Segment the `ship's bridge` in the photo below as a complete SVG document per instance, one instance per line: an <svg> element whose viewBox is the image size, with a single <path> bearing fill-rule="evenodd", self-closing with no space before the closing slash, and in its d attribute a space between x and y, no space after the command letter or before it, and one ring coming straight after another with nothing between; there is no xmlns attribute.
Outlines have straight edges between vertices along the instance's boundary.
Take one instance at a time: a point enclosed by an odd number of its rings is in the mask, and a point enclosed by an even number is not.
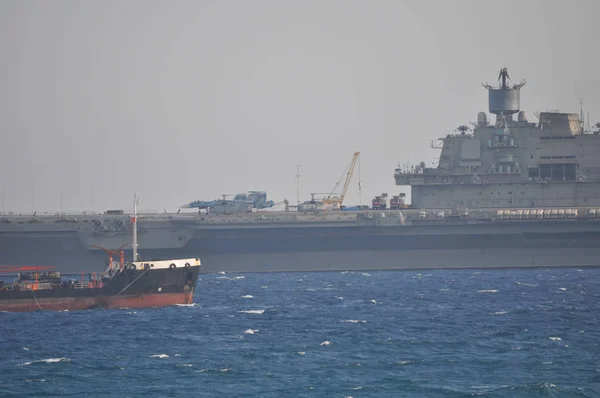
<svg viewBox="0 0 600 398"><path fill-rule="evenodd" d="M424 162L414 166L405 164L396 168L394 174L396 185L411 185L411 203L416 207L451 208L458 206L467 206L472 208L600 205L600 132L584 131L582 118L579 114L548 111L536 114L540 122L534 123L529 121L526 113L520 109L520 90L526 82L513 85L508 84L508 71L503 67L498 78L500 84L495 87L483 84L488 91L489 113L496 115L496 121L489 122L486 112L479 112L472 128L463 125L439 140L439 144L431 147L441 150L438 164L434 167L426 167Z"/></svg>

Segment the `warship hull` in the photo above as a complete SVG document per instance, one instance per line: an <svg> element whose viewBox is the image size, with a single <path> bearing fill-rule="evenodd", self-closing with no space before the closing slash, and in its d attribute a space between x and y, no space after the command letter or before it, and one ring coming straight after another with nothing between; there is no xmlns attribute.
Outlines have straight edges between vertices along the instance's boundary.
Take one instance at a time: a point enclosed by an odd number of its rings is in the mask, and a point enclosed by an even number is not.
<svg viewBox="0 0 600 398"><path fill-rule="evenodd" d="M410 225L381 226L277 227L249 228L240 226L228 228L197 228L181 247L153 247L140 239L140 250L144 259L188 257L202 256L202 272L254 272L401 269L513 267L590 266L600 265L600 220L544 220L488 222L458 219L454 220L414 222ZM0 233L0 263L7 265L51 265L63 273L98 272L105 268L105 256L103 252L86 248L77 234L45 234L36 237L35 233L7 236Z"/></svg>

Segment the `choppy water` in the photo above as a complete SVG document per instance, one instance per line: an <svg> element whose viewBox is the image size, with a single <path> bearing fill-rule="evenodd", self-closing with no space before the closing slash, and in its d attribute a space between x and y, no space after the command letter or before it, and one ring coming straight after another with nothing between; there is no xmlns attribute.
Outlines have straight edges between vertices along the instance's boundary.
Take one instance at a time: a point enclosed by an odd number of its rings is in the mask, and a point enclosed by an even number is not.
<svg viewBox="0 0 600 398"><path fill-rule="evenodd" d="M600 397L600 269L530 269L526 270L461 270L201 275L195 305L143 310L97 310L74 312L0 313L0 396L187 396L336 397L411 396L428 397L507 396Z"/></svg>

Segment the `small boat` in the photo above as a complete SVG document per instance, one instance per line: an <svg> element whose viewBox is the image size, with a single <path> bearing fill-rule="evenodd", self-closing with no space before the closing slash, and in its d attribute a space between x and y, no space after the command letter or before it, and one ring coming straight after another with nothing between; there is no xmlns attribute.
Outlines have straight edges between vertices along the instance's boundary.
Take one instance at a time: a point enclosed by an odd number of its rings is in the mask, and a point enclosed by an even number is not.
<svg viewBox="0 0 600 398"><path fill-rule="evenodd" d="M162 260L139 260L137 253L137 199L134 195L134 212L131 219L133 226L133 261L125 262L123 252L104 249L109 252L109 262L105 271L99 275L91 272L86 279L82 273L80 279L64 279L53 267L35 266L20 267L10 266L0 267L0 273L17 274L17 278L12 282L4 282L0 280L0 311L21 312L44 310L66 311L99 308L136 308L161 307L180 304L191 304L196 286L201 263L199 258L168 259ZM118 252L120 256L119 262L113 262L111 256Z"/></svg>

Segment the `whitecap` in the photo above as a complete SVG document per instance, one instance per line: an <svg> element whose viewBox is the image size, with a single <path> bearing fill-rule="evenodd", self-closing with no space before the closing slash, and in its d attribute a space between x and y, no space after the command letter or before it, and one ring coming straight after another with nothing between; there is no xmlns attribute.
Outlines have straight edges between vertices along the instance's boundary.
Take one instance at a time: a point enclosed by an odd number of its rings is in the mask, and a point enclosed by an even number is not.
<svg viewBox="0 0 600 398"><path fill-rule="evenodd" d="M181 307L193 307L197 306L197 303L192 303L190 304L176 304L176 306Z"/></svg>
<svg viewBox="0 0 600 398"><path fill-rule="evenodd" d="M192 367L192 364L180 364L178 365L176 366L178 367Z"/></svg>
<svg viewBox="0 0 600 398"><path fill-rule="evenodd" d="M226 272L223 271L219 272L219 274L224 275L225 273Z"/></svg>
<svg viewBox="0 0 600 398"><path fill-rule="evenodd" d="M366 323L366 321L364 320L343 320L340 322L349 323Z"/></svg>
<svg viewBox="0 0 600 398"><path fill-rule="evenodd" d="M29 348L25 347L22 347L23 350L29 351Z"/></svg>
<svg viewBox="0 0 600 398"><path fill-rule="evenodd" d="M238 311L239 313L256 314L262 314L266 311L263 309L259 309L261 310L244 310Z"/></svg>
<svg viewBox="0 0 600 398"><path fill-rule="evenodd" d="M559 290L564 291L568 290L565 288L561 288L563 287L559 288Z"/></svg>
<svg viewBox="0 0 600 398"><path fill-rule="evenodd" d="M248 334L254 334L258 332L260 330L256 329L248 329L243 333Z"/></svg>
<svg viewBox="0 0 600 398"><path fill-rule="evenodd" d="M537 285L536 284L522 283L518 281L514 283L523 286L533 287L537 287Z"/></svg>
<svg viewBox="0 0 600 398"><path fill-rule="evenodd" d="M495 290L489 289L491 290L479 290L476 292L485 293L496 293L500 290Z"/></svg>
<svg viewBox="0 0 600 398"><path fill-rule="evenodd" d="M508 311L498 311L491 314L498 315L503 315L508 313Z"/></svg>
<svg viewBox="0 0 600 398"><path fill-rule="evenodd" d="M305 355L305 352L297 352L297 354L302 356Z"/></svg>
<svg viewBox="0 0 600 398"><path fill-rule="evenodd" d="M263 285L262 287L261 285L261 289L267 289L267 286Z"/></svg>
<svg viewBox="0 0 600 398"><path fill-rule="evenodd" d="M246 299L254 298L252 295L245 295L243 296L240 297Z"/></svg>
<svg viewBox="0 0 600 398"><path fill-rule="evenodd" d="M150 356L152 358L169 358L169 355L165 354L155 354Z"/></svg>
<svg viewBox="0 0 600 398"><path fill-rule="evenodd" d="M370 300L371 303L375 304L378 302L374 299Z"/></svg>
<svg viewBox="0 0 600 398"><path fill-rule="evenodd" d="M241 279L245 279L245 276L237 276L232 279L234 279L238 280Z"/></svg>
<svg viewBox="0 0 600 398"><path fill-rule="evenodd" d="M331 342L329 341L325 341L321 343L320 342L320 346L326 346L331 344Z"/></svg>
<svg viewBox="0 0 600 398"><path fill-rule="evenodd" d="M228 368L224 368L219 370L222 372L227 372L230 370Z"/></svg>
<svg viewBox="0 0 600 398"><path fill-rule="evenodd" d="M550 340L556 341L560 341L563 340L559 337L549 337Z"/></svg>
<svg viewBox="0 0 600 398"><path fill-rule="evenodd" d="M399 361L395 363L398 365L404 365L413 363L413 361L405 360L407 361Z"/></svg>
<svg viewBox="0 0 600 398"><path fill-rule="evenodd" d="M65 357L62 357L58 358L51 358L38 360L27 362L17 365L18 366L26 366L30 365L34 363L50 363L69 362L70 360L71 359Z"/></svg>

